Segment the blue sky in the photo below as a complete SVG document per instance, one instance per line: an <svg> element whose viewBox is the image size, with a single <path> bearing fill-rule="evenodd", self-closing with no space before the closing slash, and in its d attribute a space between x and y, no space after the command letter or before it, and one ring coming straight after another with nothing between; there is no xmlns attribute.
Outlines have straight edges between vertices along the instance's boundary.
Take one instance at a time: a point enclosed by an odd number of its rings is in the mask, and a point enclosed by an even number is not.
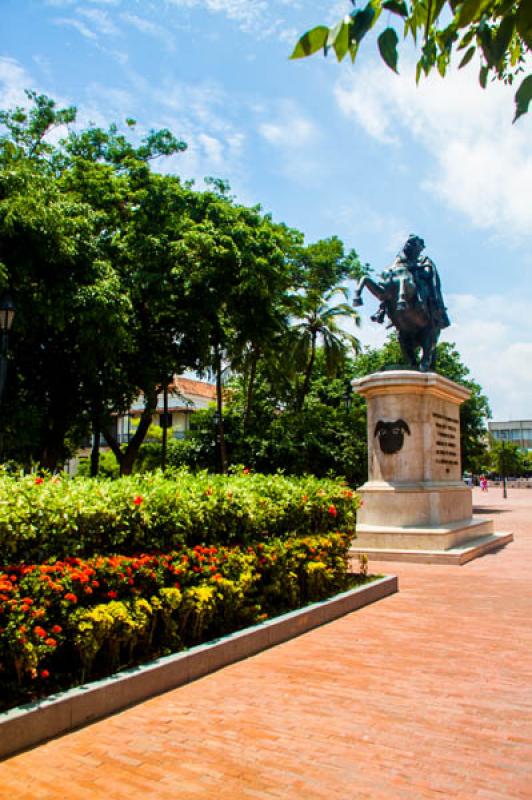
<svg viewBox="0 0 532 800"><path fill-rule="evenodd" d="M429 254L438 266L453 326L444 335L456 343L464 360L489 396L495 419L532 418L532 135L532 113L512 126L512 90L497 84L483 92L478 85L475 64L442 80L436 75L416 88L409 54L403 54L398 78L375 57L375 43L369 43L355 67L319 57L293 62L287 60L299 33L321 22L332 22L349 9L349 3L305 0L1 0L0 106L5 108L24 101L23 89L34 88L78 108L81 122L103 124L135 117L141 131L166 126L188 143L188 151L167 161L163 168L200 183L205 175L226 178L240 201L260 204L276 219L303 230L309 242L336 233L379 273L388 265L411 231L423 236ZM383 329L368 320L377 303L368 295L358 336L365 345L383 341Z"/></svg>

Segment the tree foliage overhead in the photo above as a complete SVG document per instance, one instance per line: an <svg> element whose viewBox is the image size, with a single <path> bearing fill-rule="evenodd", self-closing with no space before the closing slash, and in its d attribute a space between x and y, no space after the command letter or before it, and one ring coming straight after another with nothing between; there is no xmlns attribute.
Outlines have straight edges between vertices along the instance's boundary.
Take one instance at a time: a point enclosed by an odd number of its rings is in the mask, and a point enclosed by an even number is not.
<svg viewBox="0 0 532 800"><path fill-rule="evenodd" d="M398 73L398 47L400 36L412 39L419 52L416 68L416 82L435 68L444 77L453 57L458 61L459 68L464 68L478 53L481 60L479 83L484 89L491 78L511 85L519 79L519 85L515 97L515 112L514 121L527 112L532 96L532 73L524 74L530 67L529 55L532 50L532 0L392 0L372 0L359 6L356 0L350 0L355 8L331 28L322 24L306 32L299 40L290 58L296 59L309 56L319 51L325 54L332 50L338 61L349 55L354 64L364 38L377 27L380 32L376 39L380 55L389 68ZM386 27L377 24L381 15L386 17Z"/></svg>

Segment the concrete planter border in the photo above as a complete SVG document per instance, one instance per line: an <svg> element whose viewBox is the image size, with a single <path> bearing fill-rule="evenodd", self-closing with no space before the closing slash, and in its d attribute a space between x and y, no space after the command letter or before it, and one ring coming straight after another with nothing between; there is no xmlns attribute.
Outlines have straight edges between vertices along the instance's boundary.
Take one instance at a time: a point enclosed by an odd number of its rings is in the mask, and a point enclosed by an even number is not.
<svg viewBox="0 0 532 800"><path fill-rule="evenodd" d="M282 615L255 626L238 631L227 636L123 671L101 680L65 691L36 702L0 713L0 758L4 758L116 712L197 679L221 668L288 640L398 591L397 576L389 576L337 595L331 598Z"/></svg>

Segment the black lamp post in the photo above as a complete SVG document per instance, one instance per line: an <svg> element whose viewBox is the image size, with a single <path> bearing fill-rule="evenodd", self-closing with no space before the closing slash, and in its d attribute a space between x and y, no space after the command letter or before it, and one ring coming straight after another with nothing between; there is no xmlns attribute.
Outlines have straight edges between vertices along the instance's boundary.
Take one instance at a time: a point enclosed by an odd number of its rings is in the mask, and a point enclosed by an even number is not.
<svg viewBox="0 0 532 800"><path fill-rule="evenodd" d="M353 389L351 381L347 380L345 384L345 388L343 398L344 403L344 407L346 414L348 414L352 405L353 393Z"/></svg>
<svg viewBox="0 0 532 800"><path fill-rule="evenodd" d="M507 499L507 454L506 441L502 440L502 456L501 461L503 484L503 498Z"/></svg>
<svg viewBox="0 0 532 800"><path fill-rule="evenodd" d="M8 338L14 320L15 308L11 296L6 293L0 302L0 405L1 405L6 382L7 368ZM0 461L3 460L3 430L0 430Z"/></svg>
<svg viewBox="0 0 532 800"><path fill-rule="evenodd" d="M1 402L6 383L7 365L8 341L9 333L12 326L15 313L15 308L11 296L6 293L0 302L0 335L1 339L0 344L0 402Z"/></svg>

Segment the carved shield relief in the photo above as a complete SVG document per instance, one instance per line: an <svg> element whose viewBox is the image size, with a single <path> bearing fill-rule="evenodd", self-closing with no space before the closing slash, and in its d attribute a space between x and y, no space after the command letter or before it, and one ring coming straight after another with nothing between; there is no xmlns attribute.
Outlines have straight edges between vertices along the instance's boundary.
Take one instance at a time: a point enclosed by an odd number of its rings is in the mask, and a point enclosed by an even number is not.
<svg viewBox="0 0 532 800"><path fill-rule="evenodd" d="M378 438L381 450L384 454L394 454L398 452L402 449L404 442L404 433L410 434L410 430L408 425L402 418L395 421L387 421L379 420L375 427L374 436Z"/></svg>

